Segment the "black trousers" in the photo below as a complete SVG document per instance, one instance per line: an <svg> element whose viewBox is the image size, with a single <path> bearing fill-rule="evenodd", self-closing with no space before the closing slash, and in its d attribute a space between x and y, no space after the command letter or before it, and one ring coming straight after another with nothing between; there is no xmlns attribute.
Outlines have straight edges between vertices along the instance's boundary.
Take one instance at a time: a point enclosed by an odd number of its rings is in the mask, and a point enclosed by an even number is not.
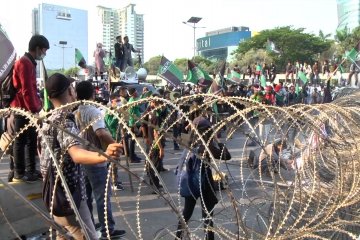
<svg viewBox="0 0 360 240"><path fill-rule="evenodd" d="M204 193L204 197L205 207L202 200L201 202L202 210L202 218L205 219L204 222L205 239L208 240L214 240L215 238L213 230L212 232L213 224L212 218L213 214L213 210L217 201L211 201L213 200L207 201L212 198L207 198L206 193ZM185 203L183 211L183 216L186 223L189 221L193 213L197 200L190 196L191 197L185 197ZM183 233L183 229L181 221L179 221L177 230L176 235L177 238L182 239ZM207 212L209 212L210 216L207 215Z"/></svg>
<svg viewBox="0 0 360 240"><path fill-rule="evenodd" d="M34 172L36 169L36 164L35 160L37 143L37 133L35 127L28 127L29 122L30 121L23 116L19 115L14 115L14 131L17 133L21 131L26 127L26 129L15 139L13 147L14 167L15 172L14 173L16 178L22 177L26 172Z"/></svg>

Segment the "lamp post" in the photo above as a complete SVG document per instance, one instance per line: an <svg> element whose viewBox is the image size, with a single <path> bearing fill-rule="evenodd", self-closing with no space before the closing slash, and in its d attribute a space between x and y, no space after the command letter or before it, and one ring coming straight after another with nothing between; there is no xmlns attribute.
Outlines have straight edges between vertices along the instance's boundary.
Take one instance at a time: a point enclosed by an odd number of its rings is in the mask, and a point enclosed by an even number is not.
<svg viewBox="0 0 360 240"><path fill-rule="evenodd" d="M72 46L65 46L67 45L67 41L59 41L59 42L58 44L54 44L54 46L56 46L62 48L63 55L62 58L62 71L66 70L64 68L64 49L67 48L72 48Z"/></svg>
<svg viewBox="0 0 360 240"><path fill-rule="evenodd" d="M193 57L195 57L196 53L196 28L206 28L204 27L197 27L196 24L203 18L197 17L191 17L187 22L183 21L182 23L193 28L193 34L194 48L194 52Z"/></svg>

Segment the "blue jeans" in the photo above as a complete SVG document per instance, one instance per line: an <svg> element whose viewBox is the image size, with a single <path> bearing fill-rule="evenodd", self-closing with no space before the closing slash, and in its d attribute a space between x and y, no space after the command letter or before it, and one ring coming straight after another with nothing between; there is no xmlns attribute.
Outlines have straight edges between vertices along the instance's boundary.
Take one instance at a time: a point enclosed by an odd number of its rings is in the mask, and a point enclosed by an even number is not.
<svg viewBox="0 0 360 240"><path fill-rule="evenodd" d="M101 225L101 232L104 233L106 232L105 217L104 207L105 205L104 199L105 193L105 187L106 183L107 171L108 171L107 166L83 165L84 169L87 179L86 184L86 188L88 200L87 201L91 216L93 221L92 206L92 199L93 201L92 195L93 193L95 200L98 214L98 218ZM108 187L107 206L107 218L109 230L110 234L114 230L115 222L113 218L110 199L111 190L110 183Z"/></svg>

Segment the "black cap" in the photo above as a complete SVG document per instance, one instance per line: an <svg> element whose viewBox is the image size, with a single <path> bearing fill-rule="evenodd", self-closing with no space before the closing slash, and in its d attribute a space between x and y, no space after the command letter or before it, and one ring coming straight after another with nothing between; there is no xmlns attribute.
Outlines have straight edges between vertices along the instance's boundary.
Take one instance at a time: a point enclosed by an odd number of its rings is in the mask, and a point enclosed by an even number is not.
<svg viewBox="0 0 360 240"><path fill-rule="evenodd" d="M73 78L68 78L62 74L58 73L56 73L51 76L48 79L45 83L45 87L50 98L55 98L59 96L67 90L71 83L75 81Z"/></svg>

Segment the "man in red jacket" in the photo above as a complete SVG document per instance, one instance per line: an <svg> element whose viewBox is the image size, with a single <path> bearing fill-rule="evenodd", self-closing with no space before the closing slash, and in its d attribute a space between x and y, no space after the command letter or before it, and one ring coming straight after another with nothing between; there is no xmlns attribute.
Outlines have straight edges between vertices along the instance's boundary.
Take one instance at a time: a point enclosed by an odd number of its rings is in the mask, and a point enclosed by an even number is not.
<svg viewBox="0 0 360 240"><path fill-rule="evenodd" d="M36 60L41 60L46 56L46 51L50 48L48 39L41 35L33 35L29 42L28 51L14 64L13 79L13 84L16 90L16 95L9 106L16 108L20 108L33 113L37 113L42 109L42 104L38 94L36 78ZM25 116L14 114L14 131L17 133L21 131L25 126L27 128L15 139L13 147L14 167L14 182L35 182L40 176L39 172L36 169L35 157L36 153L37 133L35 127L28 127L29 121Z"/></svg>

